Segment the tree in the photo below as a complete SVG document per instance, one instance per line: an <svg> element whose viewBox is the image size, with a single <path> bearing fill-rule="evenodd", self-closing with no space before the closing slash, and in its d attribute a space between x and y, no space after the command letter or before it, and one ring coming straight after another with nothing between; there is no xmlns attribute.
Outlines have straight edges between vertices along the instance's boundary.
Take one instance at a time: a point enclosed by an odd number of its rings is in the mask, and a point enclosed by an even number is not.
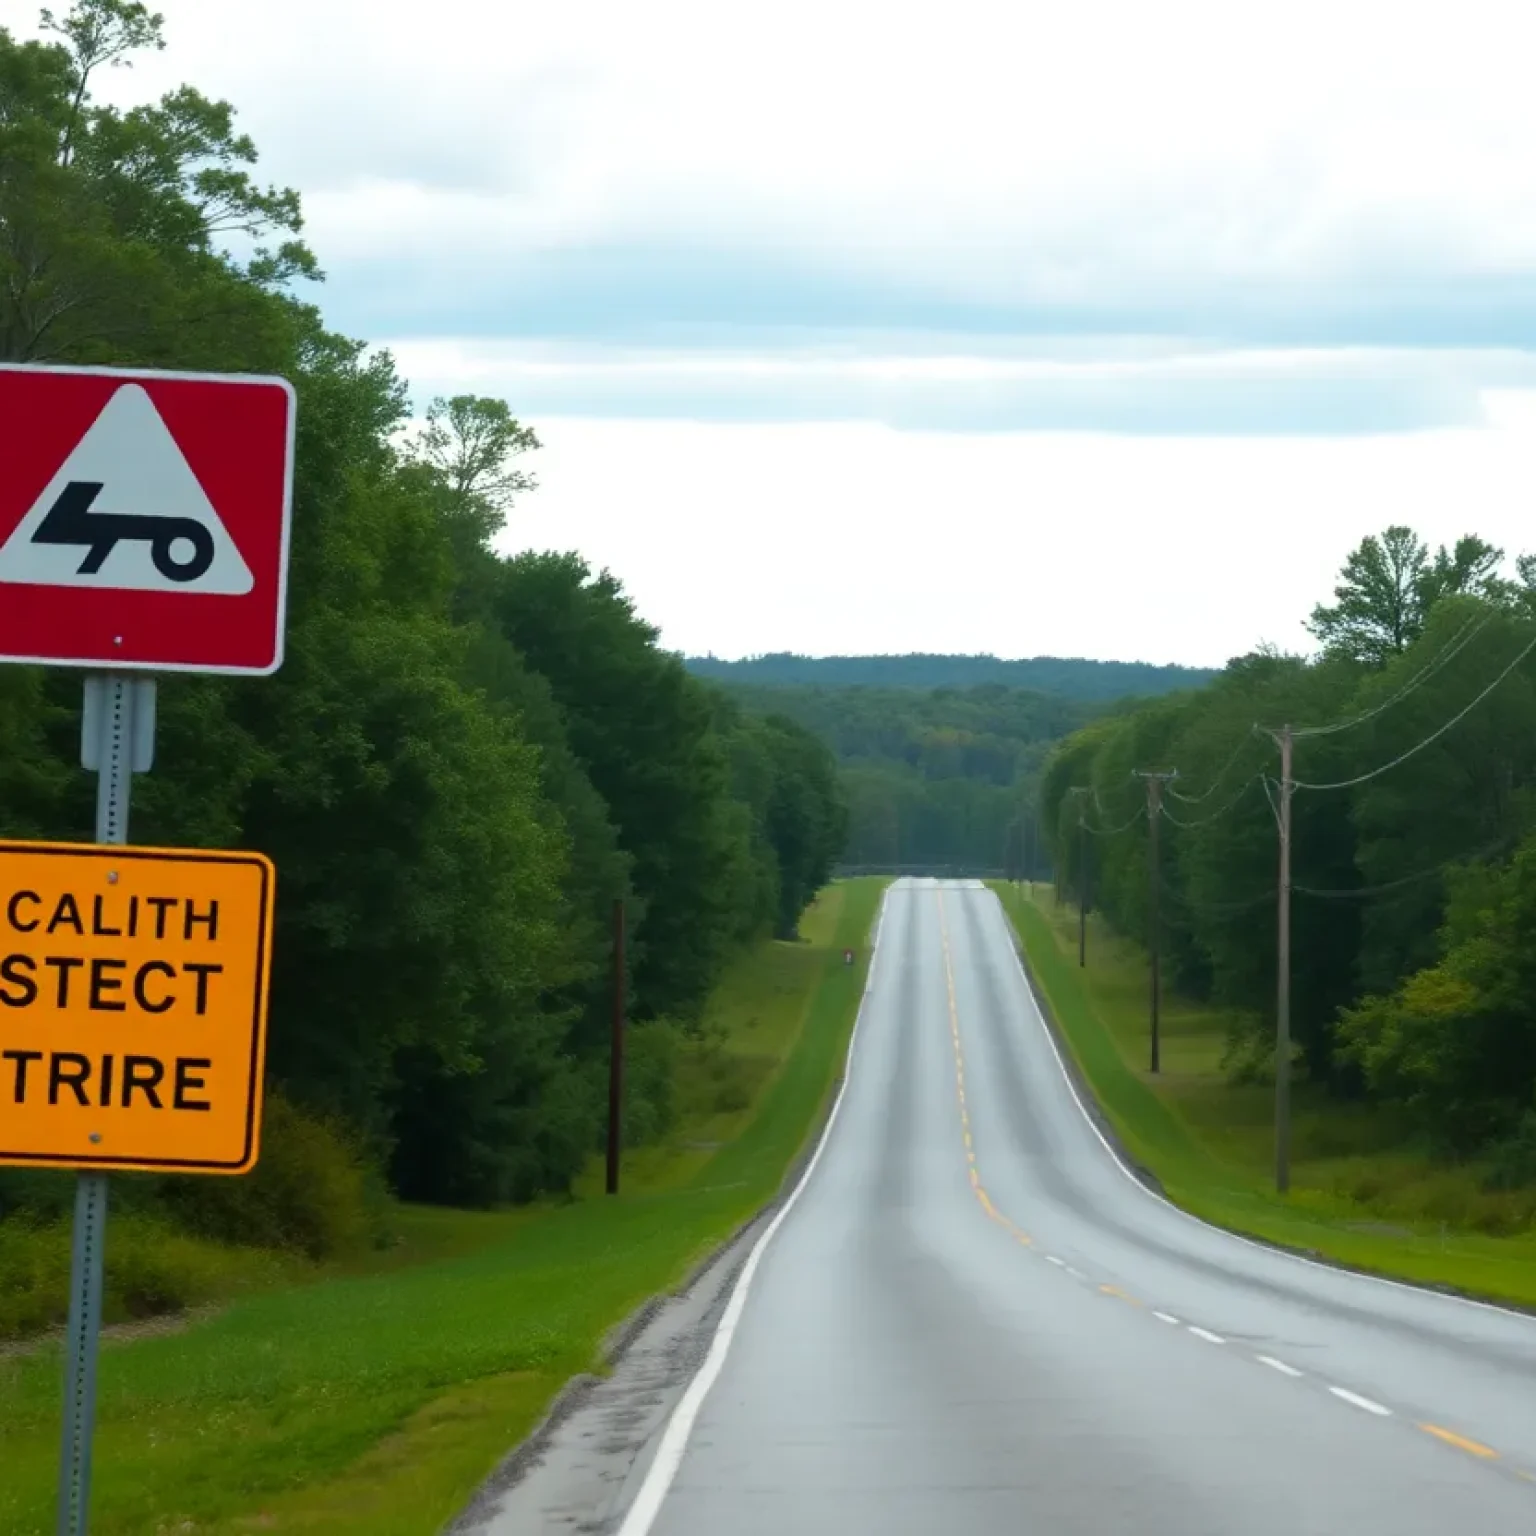
<svg viewBox="0 0 1536 1536"><path fill-rule="evenodd" d="M233 110L186 87L125 111L92 100L92 81L162 40L160 19L132 0L82 0L36 44L0 32L0 347L8 357L275 372L295 382L299 406L286 663L273 679L166 678L159 694L160 761L136 789L135 837L166 846L260 848L280 869L268 1068L287 1116L345 1120L404 1195L472 1203L567 1189L595 1146L600 1126L612 901L623 898L636 926L634 995L652 1015L697 1012L737 943L792 924L826 873L836 822L827 752L801 733L717 723L718 697L660 648L616 581L570 556L501 561L489 547L512 499L535 484L517 461L538 443L504 402L469 396L435 401L417 444L404 443L408 392L388 354L334 333L288 290L292 278L318 274L303 245L297 195L254 182L255 146L235 129ZM89 833L93 786L78 763L78 679L9 668L0 677L0 831L72 841ZM661 1019L636 1033L629 1124L650 1135L664 1130L676 1068L673 1025ZM262 1199L258 1182L227 1184L229 1201ZM208 1209L181 1193L167 1210Z"/></svg>
<svg viewBox="0 0 1536 1536"><path fill-rule="evenodd" d="M652 1014L691 1016L698 1011L731 941L738 895L725 881L742 828L727 808L725 759L712 727L712 704L706 687L688 674L678 658L658 649L656 629L639 618L619 582L608 572L595 575L575 554L525 554L499 565L493 610L498 629L547 680L569 724L571 745L612 812L623 847L633 859L634 888L647 905L644 925L636 936L635 1003Z"/></svg>
<svg viewBox="0 0 1536 1536"><path fill-rule="evenodd" d="M1315 606L1307 627L1328 652L1377 667L1408 648L1421 634L1432 608L1445 597L1462 594L1498 601L1508 600L1513 590L1497 576L1505 555L1475 535L1464 535L1449 552L1442 545L1431 560L1427 546L1405 525L1392 525L1379 536L1369 536L1348 556L1334 591L1335 604Z"/></svg>
<svg viewBox="0 0 1536 1536"><path fill-rule="evenodd" d="M433 400L413 456L435 473L444 489L447 515L466 526L467 536L485 547L501 529L514 498L536 489L536 478L516 464L521 456L541 447L535 431L517 421L504 401L487 397L463 395Z"/></svg>
<svg viewBox="0 0 1536 1536"><path fill-rule="evenodd" d="M1536 1106L1536 842L1527 839L1507 867L1491 875L1470 868L1461 873L1441 937L1442 959L1406 979L1392 994L1371 996L1343 1014L1340 1027L1345 1051L1359 1064L1369 1085L1380 1098L1405 1106L1420 1129L1444 1148L1463 1153L1486 1147L1514 1133Z"/></svg>
<svg viewBox="0 0 1536 1536"><path fill-rule="evenodd" d="M1421 602L1423 581L1430 564L1427 548L1408 527L1394 524L1379 537L1370 535L1347 558L1334 591L1335 605L1315 605L1307 627L1326 649L1371 664L1380 664L1390 655L1402 652L1418 633L1422 622Z"/></svg>
<svg viewBox="0 0 1536 1536"><path fill-rule="evenodd" d="M259 186L248 171L258 158L250 138L235 131L233 109L184 86L157 102L123 112L91 101L90 82L99 69L127 65L135 51L163 46L160 18L130 0L81 0L61 21L44 12L46 29L61 41L19 44L0 31L0 358L19 361L112 362L254 370L276 367L296 314L282 293L293 278L319 275L313 256L296 236L303 225L296 192ZM231 235L249 243L252 253L242 264L226 248Z"/></svg>

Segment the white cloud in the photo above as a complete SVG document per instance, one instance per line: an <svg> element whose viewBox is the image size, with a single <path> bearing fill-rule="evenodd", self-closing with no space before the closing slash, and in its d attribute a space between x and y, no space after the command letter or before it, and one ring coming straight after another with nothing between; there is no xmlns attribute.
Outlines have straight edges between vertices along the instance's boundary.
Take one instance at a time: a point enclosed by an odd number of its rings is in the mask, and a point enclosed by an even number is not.
<svg viewBox="0 0 1536 1536"><path fill-rule="evenodd" d="M464 389L505 394L545 437L540 491L516 511L513 534L541 546L577 547L621 574L670 644L693 651L993 650L1218 662L1262 639L1303 646L1301 619L1362 535L1404 520L1438 543L1472 528L1515 552L1530 535L1536 419L1529 355L1536 342L1536 95L1528 86L1536 17L1527 0L1459 0L1455 8L1360 0L1293 0L1279 8L1210 0L951 0L940 9L858 0L784 0L766 9L701 0L578 0L536 7L467 0L161 0L171 49L101 83L123 102L186 81L235 102L272 178L301 188L337 323L394 342L420 395ZM1285 346L1306 340L1417 335L1445 350ZM1063 331L1053 338L941 334L979 315L977 326ZM36 18L31 0L0 0L0 21L25 32ZM1108 435L1111 424L1139 432L1226 431L1226 437ZM649 324L669 345L620 345ZM634 418L759 417L758 425ZM1485 425L1417 432L1427 421Z"/></svg>
<svg viewBox="0 0 1536 1536"><path fill-rule="evenodd" d="M553 420L540 424L539 489L514 510L506 547L577 549L618 573L671 648L731 656L791 648L814 654L937 650L1008 655L1061 654L1218 664L1265 639L1296 650L1311 646L1301 624L1354 544L1392 522L1408 522L1434 545L1473 530L1515 554L1536 544L1536 394L1496 397L1493 429L1324 440L1132 440L1085 434L907 434L865 425L709 426L677 422Z"/></svg>
<svg viewBox="0 0 1536 1536"><path fill-rule="evenodd" d="M808 339L779 338L687 348L592 342L512 341L500 338L401 338L391 348L419 398L465 390L502 396L523 416L570 415L601 404L601 414L771 420L872 420L894 425L1003 430L1066 428L1217 435L1306 434L1410 429L1485 420L1482 392L1489 387L1536 387L1536 356L1510 349L1220 348L1162 338L1072 338L1062 345L1043 338L990 341L930 334L880 337L827 333Z"/></svg>
<svg viewBox="0 0 1536 1536"><path fill-rule="evenodd" d="M1058 300L1163 287L1187 293L1208 279L1342 280L1417 273L1526 271L1536 257L1536 99L1527 86L1536 16L1522 0L1466 0L1453 10L1372 0L1299 0L1270 11L1218 0L951 1L941 12L856 0L787 0L764 10L700 0L574 0L568 5L510 8L500 0L267 0L163 0L173 50L138 70L140 84L190 78L238 101L276 173L308 191L315 236L326 260L442 248L516 260L532 249L663 239L800 252L823 264L921 282L938 291Z"/></svg>

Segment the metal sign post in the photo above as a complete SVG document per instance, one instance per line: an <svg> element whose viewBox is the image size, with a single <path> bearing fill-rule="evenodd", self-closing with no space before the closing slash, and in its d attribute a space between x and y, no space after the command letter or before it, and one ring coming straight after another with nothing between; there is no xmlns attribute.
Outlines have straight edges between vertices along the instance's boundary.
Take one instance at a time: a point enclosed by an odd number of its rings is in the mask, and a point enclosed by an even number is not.
<svg viewBox="0 0 1536 1536"><path fill-rule="evenodd" d="M78 1176L72 1251L57 1536L84 1536L87 1530L108 1192L106 1175L86 1172ZM82 724L82 765L98 773L96 842L110 845L126 845L132 774L149 770L153 763L156 687L153 679L121 674L86 678Z"/></svg>

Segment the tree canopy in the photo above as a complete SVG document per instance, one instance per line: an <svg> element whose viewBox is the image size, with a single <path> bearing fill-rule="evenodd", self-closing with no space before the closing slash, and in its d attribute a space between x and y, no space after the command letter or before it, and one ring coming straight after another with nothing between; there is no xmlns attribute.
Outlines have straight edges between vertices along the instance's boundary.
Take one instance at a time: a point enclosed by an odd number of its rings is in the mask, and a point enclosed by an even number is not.
<svg viewBox="0 0 1536 1536"><path fill-rule="evenodd" d="M269 1057L271 1084L303 1113L340 1119L363 1135L401 1193L427 1200L492 1201L563 1189L598 1144L603 1115L611 904L628 904L636 1017L687 1031L736 947L774 934L787 939L840 851L845 817L830 751L791 722L746 716L660 646L615 577L573 554L502 556L492 542L535 480L525 467L539 440L504 401L464 395L434 402L413 425L407 386L388 355L328 329L310 297L320 269L304 245L298 196L259 183L255 145L237 129L234 108L187 87L124 111L94 99L97 76L162 43L160 19L132 0L81 0L36 42L0 33L0 356L12 360L284 374L295 383L299 405L287 661L271 680L170 679L162 683L157 768L136 787L134 839L172 846L255 847L275 859L280 879ZM90 832L91 784L77 768L78 677L10 667L0 671L0 833L77 840ZM659 1115L635 1101L631 1125L657 1127Z"/></svg>
<svg viewBox="0 0 1536 1536"><path fill-rule="evenodd" d="M1278 728L1294 728L1292 1032L1306 1071L1339 1094L1370 1094L1411 1112L1426 1139L1454 1151L1495 1148L1536 1132L1536 1025L1526 973L1536 946L1536 910L1529 898L1536 857L1536 627L1529 557L1504 578L1502 554L1473 535L1432 556L1411 530L1396 527L1363 542L1344 565L1331 607L1314 610L1313 627L1325 646L1315 660L1263 651L1233 661L1209 687L1098 720L1058 745L1041 781L1041 810L1061 884L1076 891L1088 881L1094 903L1125 933L1145 933L1149 900L1147 798L1136 768L1177 767L1164 799L1160 870L1164 941L1176 985L1229 1006L1239 1021L1230 1059L1235 1072L1261 1074L1271 1069L1276 965Z"/></svg>

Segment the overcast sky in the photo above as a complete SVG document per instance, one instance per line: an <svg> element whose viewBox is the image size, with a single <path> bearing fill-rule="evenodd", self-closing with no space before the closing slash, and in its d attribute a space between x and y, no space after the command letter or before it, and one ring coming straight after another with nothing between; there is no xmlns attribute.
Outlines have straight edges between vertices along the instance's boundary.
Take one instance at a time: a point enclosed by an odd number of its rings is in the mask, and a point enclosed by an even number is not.
<svg viewBox="0 0 1536 1536"><path fill-rule="evenodd" d="M162 0L170 49L109 83L122 100L186 80L235 103L271 178L302 190L332 324L393 348L420 401L440 392L497 393L540 432L539 490L514 511L508 547L576 548L620 575L670 647L697 653L985 651L1217 663L1262 641L1306 647L1300 622L1361 536L1402 520L1436 543L1475 530L1514 553L1536 546L1536 12L1527 0L1286 0L953 0L922 7L835 0L556 0ZM36 6L0 0L0 19L30 33Z"/></svg>

